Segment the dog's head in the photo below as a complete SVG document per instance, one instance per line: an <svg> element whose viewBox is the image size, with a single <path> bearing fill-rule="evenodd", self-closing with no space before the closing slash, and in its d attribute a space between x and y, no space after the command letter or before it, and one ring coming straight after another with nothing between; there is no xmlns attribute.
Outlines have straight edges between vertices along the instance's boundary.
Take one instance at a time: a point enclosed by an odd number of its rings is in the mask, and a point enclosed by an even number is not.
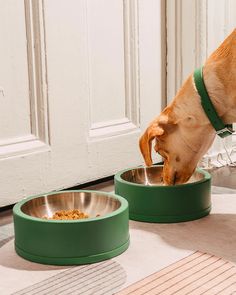
<svg viewBox="0 0 236 295"><path fill-rule="evenodd" d="M201 105L201 101L193 82L192 75L190 75L181 88L170 105L151 123L143 135L140 139L140 148L147 166L152 165L151 151L152 147L152 141L155 140L155 150L163 156L164 160L163 179L165 184L177 184L186 182L190 177L194 171L198 162L210 147L215 137L215 131L211 125L209 120L205 114ZM229 124L235 121L235 80L233 75L235 58L236 42L236 28L232 33L206 61L203 71L204 81L209 94L218 114L224 122Z"/></svg>
<svg viewBox="0 0 236 295"><path fill-rule="evenodd" d="M162 113L150 124L140 139L140 148L146 164L148 166L152 165L152 159L151 155L152 149L152 141L155 140L155 144L154 148L164 159L163 180L165 184L170 185L184 183L191 177L199 161L211 145L215 136L214 131L204 113L200 104L199 98L190 100L190 95L196 95L196 92L188 81L189 86L186 89L186 85L178 95L170 106L166 107Z"/></svg>

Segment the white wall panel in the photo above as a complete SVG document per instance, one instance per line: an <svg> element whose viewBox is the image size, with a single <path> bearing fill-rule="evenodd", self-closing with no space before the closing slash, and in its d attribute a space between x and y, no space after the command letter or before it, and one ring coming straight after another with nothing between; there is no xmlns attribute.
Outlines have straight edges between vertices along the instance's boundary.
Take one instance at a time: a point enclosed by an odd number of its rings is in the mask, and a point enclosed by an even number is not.
<svg viewBox="0 0 236 295"><path fill-rule="evenodd" d="M236 1L234 0L227 0L226 3L226 12L225 17L226 29L226 33L229 33L235 29L236 25Z"/></svg>
<svg viewBox="0 0 236 295"><path fill-rule="evenodd" d="M48 115L47 102L46 77L44 43L44 25L42 19L42 8L41 1L35 1L28 0L24 1L1 1L0 18L1 23L0 28L0 33L4 38L4 42L1 43L0 50L1 67L0 68L0 95L1 99L0 118L0 158L6 158L24 153L28 150L33 151L33 150L48 149L49 137Z"/></svg>
<svg viewBox="0 0 236 295"><path fill-rule="evenodd" d="M95 0L87 2L88 39L89 57L89 73L90 79L89 83L90 87L90 101L91 123L94 124L101 122L115 120L125 117L125 91L124 68L124 26L123 5L123 1L111 0Z"/></svg>
<svg viewBox="0 0 236 295"><path fill-rule="evenodd" d="M0 18L1 22L0 29L1 42L0 49L0 125L1 142L5 140L8 142L16 137L31 134L30 115L29 83L28 76L27 45L25 18L25 12L24 1L10 1L5 0L1 1Z"/></svg>

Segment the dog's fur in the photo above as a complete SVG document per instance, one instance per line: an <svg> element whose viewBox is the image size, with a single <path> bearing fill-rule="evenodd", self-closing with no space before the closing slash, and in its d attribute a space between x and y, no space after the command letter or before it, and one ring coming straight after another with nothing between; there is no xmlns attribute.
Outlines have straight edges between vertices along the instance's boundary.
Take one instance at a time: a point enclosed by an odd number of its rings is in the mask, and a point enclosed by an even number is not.
<svg viewBox="0 0 236 295"><path fill-rule="evenodd" d="M140 139L140 148L146 164L148 166L152 165L151 151L152 147L152 140L156 140L155 150L164 158L163 181L168 185L184 183L191 177L200 159L204 155L211 145L215 137L215 132L201 105L200 98L195 88L193 81L193 75L190 75L181 88L173 100L149 126L143 135ZM226 124L236 122L236 28L225 40L220 46L207 60L204 66L203 71L204 81L209 95L219 115Z"/></svg>

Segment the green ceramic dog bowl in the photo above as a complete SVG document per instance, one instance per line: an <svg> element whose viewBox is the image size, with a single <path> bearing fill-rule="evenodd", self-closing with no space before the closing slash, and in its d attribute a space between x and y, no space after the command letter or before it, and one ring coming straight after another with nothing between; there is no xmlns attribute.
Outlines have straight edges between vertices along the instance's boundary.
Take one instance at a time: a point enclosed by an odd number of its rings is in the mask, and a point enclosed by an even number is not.
<svg viewBox="0 0 236 295"><path fill-rule="evenodd" d="M198 219L209 214L211 207L211 178L210 174L203 170L197 169L189 181L185 184L169 186L166 186L161 183L161 177L163 166L153 166L148 168L140 167L125 170L120 172L115 175L115 192L126 199L129 204L129 213L130 219L140 221L166 223L180 222Z"/></svg>
<svg viewBox="0 0 236 295"><path fill-rule="evenodd" d="M129 244L128 209L128 204L126 200L117 195L103 192L91 191L62 191L44 195L31 197L23 200L14 206L13 210L15 234L15 249L18 254L28 260L45 264L63 265L80 264L86 264L100 261L108 259L118 255L126 250ZM63 210L70 210L77 209L89 215L89 218L76 220L57 220L45 219L44 216L51 217L56 211Z"/></svg>

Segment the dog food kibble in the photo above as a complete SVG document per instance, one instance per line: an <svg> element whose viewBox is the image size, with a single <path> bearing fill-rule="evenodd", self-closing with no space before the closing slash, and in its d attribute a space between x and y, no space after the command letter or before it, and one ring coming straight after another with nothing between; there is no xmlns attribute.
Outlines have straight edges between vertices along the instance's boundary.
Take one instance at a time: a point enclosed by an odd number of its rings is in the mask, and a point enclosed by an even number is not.
<svg viewBox="0 0 236 295"><path fill-rule="evenodd" d="M53 215L53 216L49 218L47 216L46 219L57 220L70 220L83 219L88 218L90 217L86 214L77 209L72 209L74 210L64 210L56 211Z"/></svg>

